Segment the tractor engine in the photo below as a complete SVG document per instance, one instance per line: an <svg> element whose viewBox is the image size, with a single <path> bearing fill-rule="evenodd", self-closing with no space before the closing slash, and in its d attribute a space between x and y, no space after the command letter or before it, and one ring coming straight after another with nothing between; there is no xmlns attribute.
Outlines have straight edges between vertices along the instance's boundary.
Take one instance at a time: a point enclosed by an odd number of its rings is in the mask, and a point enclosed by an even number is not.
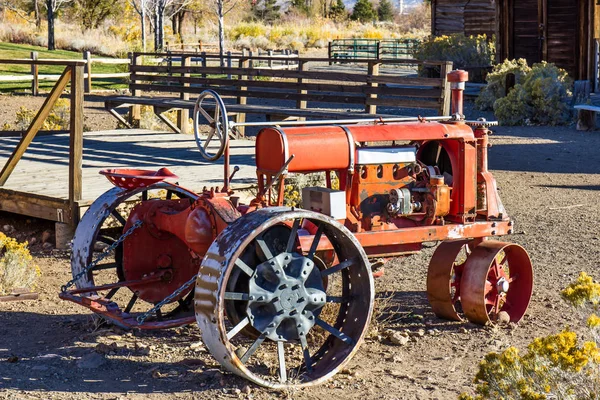
<svg viewBox="0 0 600 400"><path fill-rule="evenodd" d="M272 181L277 173L284 169L284 174L326 172L327 187L303 187L303 208L329 215L342 223L353 233L376 231L392 231L397 229L421 226L444 225L448 222L465 223L473 222L478 218L502 218L493 178L487 171L487 148L478 155L477 144L485 138L487 147L487 130L482 127L476 130L481 138L476 137L471 127L460 121L436 122L421 121L412 123L314 127L266 128L259 133L256 145L256 160L259 185ZM420 249L420 243L413 243L409 246L398 246L388 249L385 254L399 254ZM488 186L494 189L490 203L497 206L487 211L486 190ZM280 196L272 205L284 205ZM370 246L365 246L368 254ZM336 180L340 183L334 186Z"/></svg>

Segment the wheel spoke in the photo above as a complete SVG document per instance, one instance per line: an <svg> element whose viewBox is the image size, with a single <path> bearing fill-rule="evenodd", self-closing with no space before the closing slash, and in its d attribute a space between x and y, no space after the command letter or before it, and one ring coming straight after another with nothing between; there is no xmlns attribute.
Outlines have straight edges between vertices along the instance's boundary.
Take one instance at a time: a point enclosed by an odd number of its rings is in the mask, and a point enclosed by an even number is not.
<svg viewBox="0 0 600 400"><path fill-rule="evenodd" d="M254 271L243 261L239 258L237 258L234 264L239 268L246 274L251 277L254 273Z"/></svg>
<svg viewBox="0 0 600 400"><path fill-rule="evenodd" d="M214 134L216 130L216 128L213 128L210 133L207 137L204 143L204 145L203 147L205 151L207 147L210 142L211 141Z"/></svg>
<svg viewBox="0 0 600 400"><path fill-rule="evenodd" d="M123 226L127 225L126 224L126 221L124 217L116 210L112 210L111 215Z"/></svg>
<svg viewBox="0 0 600 400"><path fill-rule="evenodd" d="M100 264L93 267L90 271L97 271L110 269L114 269L118 267L119 266L115 263L108 263L104 264Z"/></svg>
<svg viewBox="0 0 600 400"><path fill-rule="evenodd" d="M115 287L108 292L106 296L104 296L105 298L110 300L116 293L120 288L121 287Z"/></svg>
<svg viewBox="0 0 600 400"><path fill-rule="evenodd" d="M313 261L314 261L314 256L321 238L324 226L323 224L320 224L316 232L312 243L307 257Z"/></svg>
<svg viewBox="0 0 600 400"><path fill-rule="evenodd" d="M298 229L300 224L300 219L296 218L293 223L292 230L290 234L286 248L286 253L291 253L293 249L296 242L296 238Z"/></svg>
<svg viewBox="0 0 600 400"><path fill-rule="evenodd" d="M311 358L309 349L306 337L305 335L300 335L300 341L304 359L306 368L309 373L312 369L312 358Z"/></svg>
<svg viewBox="0 0 600 400"><path fill-rule="evenodd" d="M138 298L138 294L134 293L127 306L124 311L126 313L130 313Z"/></svg>
<svg viewBox="0 0 600 400"><path fill-rule="evenodd" d="M226 300L233 300L248 301L249 299L249 295L245 293L227 292L226 292L224 296L225 301Z"/></svg>
<svg viewBox="0 0 600 400"><path fill-rule="evenodd" d="M198 109L202 115L206 118L209 123L209 124L214 122L214 119L200 106Z"/></svg>
<svg viewBox="0 0 600 400"><path fill-rule="evenodd" d="M321 271L321 277L325 277L349 267L355 263L356 259L352 259L346 260L335 266L325 269Z"/></svg>
<svg viewBox="0 0 600 400"><path fill-rule="evenodd" d="M327 296L326 301L332 303L347 303L349 302L351 298L347 296Z"/></svg>
<svg viewBox="0 0 600 400"><path fill-rule="evenodd" d="M108 236L102 235L100 235L97 237L97 241L99 241L108 245L110 245L114 244L116 240Z"/></svg>
<svg viewBox="0 0 600 400"><path fill-rule="evenodd" d="M266 259L263 261L266 261L272 258L273 258L273 256L268 246L264 240L265 239L260 238L257 238L256 241Z"/></svg>
<svg viewBox="0 0 600 400"><path fill-rule="evenodd" d="M331 334L345 343L350 345L354 344L354 343L353 339L348 336L334 327L330 325L326 322L320 319L321 318L316 318L315 320L315 324L322 328Z"/></svg>
<svg viewBox="0 0 600 400"><path fill-rule="evenodd" d="M142 199L142 201L147 201L148 199L148 191L146 190L144 191L143 191L141 195Z"/></svg>
<svg viewBox="0 0 600 400"><path fill-rule="evenodd" d="M241 358L241 362L245 364L252 355L258 348L266 338L266 333L262 333L256 340L252 345L244 354Z"/></svg>
<svg viewBox="0 0 600 400"><path fill-rule="evenodd" d="M233 328L227 333L227 339L230 340L234 337L245 327L249 324L249 319L250 318L246 317L241 321Z"/></svg>
<svg viewBox="0 0 600 400"><path fill-rule="evenodd" d="M285 361L284 345L283 341L278 341L277 344L278 351L279 369L280 380L283 384L287 381L287 377Z"/></svg>
<svg viewBox="0 0 600 400"><path fill-rule="evenodd" d="M167 190L166 197L167 200L171 200L173 195L173 191Z"/></svg>

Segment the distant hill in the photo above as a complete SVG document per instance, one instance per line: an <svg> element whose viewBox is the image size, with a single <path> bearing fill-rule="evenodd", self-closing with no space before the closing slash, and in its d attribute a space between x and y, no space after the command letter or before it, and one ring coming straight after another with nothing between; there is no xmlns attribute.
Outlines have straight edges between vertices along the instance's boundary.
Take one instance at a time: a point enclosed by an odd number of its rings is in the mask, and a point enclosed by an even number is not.
<svg viewBox="0 0 600 400"><path fill-rule="evenodd" d="M423 0L404 0L404 8L405 12L423 3ZM345 5L348 10L352 10L356 1L357 0L344 0ZM398 9L399 8L400 0L392 0L392 4Z"/></svg>

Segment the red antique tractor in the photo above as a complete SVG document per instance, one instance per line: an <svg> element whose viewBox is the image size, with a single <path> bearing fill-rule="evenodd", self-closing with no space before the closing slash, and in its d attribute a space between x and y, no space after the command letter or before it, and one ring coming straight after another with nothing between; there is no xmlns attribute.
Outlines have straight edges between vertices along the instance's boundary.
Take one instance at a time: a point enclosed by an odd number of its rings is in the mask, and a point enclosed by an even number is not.
<svg viewBox="0 0 600 400"><path fill-rule="evenodd" d="M516 244L485 239L510 234L515 229L498 196L495 180L487 168L488 121L465 121L462 115L462 87L465 76L455 70L448 80L453 81L453 117L363 120L282 122L262 128L256 139L257 195L245 205L230 187L228 136L231 129L225 106L217 94L208 90L199 97L194 115L196 138L203 157L214 160L225 154L224 186L196 193L164 180L176 177L164 168L156 172L124 170L103 171L116 186L95 201L80 221L73 243L72 280L62 288L61 298L79 303L114 323L127 328L147 329L168 328L198 321L204 343L215 358L229 370L260 385L277 388L320 383L333 375L354 355L366 332L373 310L374 290L370 259L408 255L420 250L424 242L441 241L428 268L427 293L433 312L441 318L485 324L501 320L518 322L526 312L533 288L532 264L525 250ZM284 207L286 178L291 174L324 173L323 187L302 187L302 208ZM211 129L206 138L199 135L199 115L206 117ZM106 250L94 259L96 242L106 242ZM211 153L208 144L218 143L218 151Z"/></svg>

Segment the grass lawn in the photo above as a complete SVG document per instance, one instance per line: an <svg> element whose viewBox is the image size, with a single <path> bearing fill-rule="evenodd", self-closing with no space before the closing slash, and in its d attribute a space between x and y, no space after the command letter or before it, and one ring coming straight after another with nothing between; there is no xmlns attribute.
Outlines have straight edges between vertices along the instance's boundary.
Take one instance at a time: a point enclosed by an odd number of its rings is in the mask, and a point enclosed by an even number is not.
<svg viewBox="0 0 600 400"><path fill-rule="evenodd" d="M34 46L22 44L4 43L0 43L0 59L31 59L31 51L38 51L38 59L75 59L79 60L83 59L83 53L61 50L49 51L43 47ZM93 80L92 84L94 89L118 89L127 87L125 80L121 78L115 78L111 79ZM13 75L30 74L31 68L29 65L20 65L2 64L0 61L0 75ZM92 64L92 73L104 73L127 72L127 65L99 64ZM30 81L24 82L0 82L0 92L25 91L29 91L31 87ZM62 66L38 66L39 74L48 74L57 75L61 74L64 69ZM49 81L40 81L39 86L41 91L49 91L53 86L55 82ZM95 58L93 54L91 59Z"/></svg>

